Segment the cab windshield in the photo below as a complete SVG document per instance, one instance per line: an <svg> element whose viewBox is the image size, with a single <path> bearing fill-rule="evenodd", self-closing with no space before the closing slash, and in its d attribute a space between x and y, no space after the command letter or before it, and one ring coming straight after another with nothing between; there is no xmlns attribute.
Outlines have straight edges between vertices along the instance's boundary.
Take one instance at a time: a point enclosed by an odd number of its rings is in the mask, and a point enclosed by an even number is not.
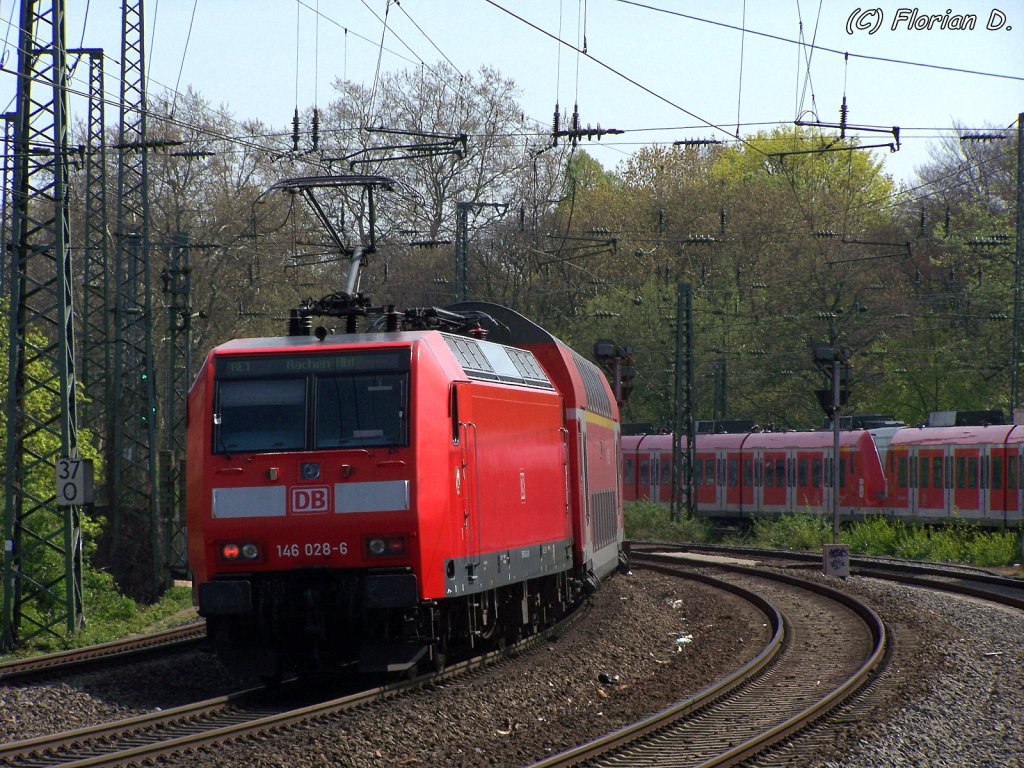
<svg viewBox="0 0 1024 768"><path fill-rule="evenodd" d="M213 449L214 453L261 452L403 446L408 444L408 413L409 349L341 355L231 358L223 367L218 367Z"/></svg>

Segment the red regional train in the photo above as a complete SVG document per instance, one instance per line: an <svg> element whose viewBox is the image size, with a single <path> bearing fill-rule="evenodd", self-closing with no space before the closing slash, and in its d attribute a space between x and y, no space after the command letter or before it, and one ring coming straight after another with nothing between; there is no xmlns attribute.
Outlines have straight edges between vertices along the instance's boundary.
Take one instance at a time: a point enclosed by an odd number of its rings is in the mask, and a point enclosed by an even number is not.
<svg viewBox="0 0 1024 768"><path fill-rule="evenodd" d="M1024 425L981 426L910 427L844 431L840 432L839 505L841 519L852 520L871 515L883 515L932 525L960 518L988 526L1017 526L1024 520ZM833 433L823 432L700 434L696 437L694 474L698 514L711 518L737 519L797 512L831 512ZM670 502L671 486L672 436L665 434L623 436L624 499Z"/></svg>
<svg viewBox="0 0 1024 768"><path fill-rule="evenodd" d="M443 665L446 658L490 638L512 638L548 624L624 562L619 415L612 393L598 368L526 318L498 305L473 303L435 311L449 317L474 317L471 335L429 329L330 335L326 334L235 340L211 350L188 395L187 486L189 553L197 605L221 657L234 669L275 678L284 672L358 662L363 671L408 672L422 665ZM484 339L478 323L490 326L497 341Z"/></svg>

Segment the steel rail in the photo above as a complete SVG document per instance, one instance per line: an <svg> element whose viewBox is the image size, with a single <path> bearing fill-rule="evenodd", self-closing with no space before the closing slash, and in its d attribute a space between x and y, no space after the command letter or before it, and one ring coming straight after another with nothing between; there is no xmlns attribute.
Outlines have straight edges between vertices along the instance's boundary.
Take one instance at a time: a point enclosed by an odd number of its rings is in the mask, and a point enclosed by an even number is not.
<svg viewBox="0 0 1024 768"><path fill-rule="evenodd" d="M883 660L886 652L886 633L882 621L871 608L853 596L820 584L777 573L732 564L700 563L744 575L773 580L821 594L845 606L865 621L872 637L871 653L846 680L812 704L752 738L734 744L714 757L696 765L703 768L734 765L790 737L822 717L852 695L866 683ZM725 693L710 695L710 688L634 725L534 764L530 768L564 768L600 759L629 744L638 743L655 732L660 731L711 703L724 697ZM680 561L670 556L640 553L633 549L630 556L634 564L660 573L695 577L718 586L729 584L700 574L679 572ZM726 680L742 677L731 689L757 675L743 667Z"/></svg>
<svg viewBox="0 0 1024 768"><path fill-rule="evenodd" d="M584 605L554 625L516 643L449 666L439 672L432 672L411 679L370 688L356 693L298 708L285 710L268 715L225 711L264 689L257 688L157 712L53 735L0 745L0 762L19 765L18 760L30 760L35 765L51 764L71 768L90 768L129 765L145 761L153 761L189 750L226 743L253 734L270 731L325 717L446 680L498 662L563 632L589 609ZM104 739L153 739L149 743L133 745L123 749L98 743ZM164 739L155 731L160 727L195 728L195 732ZM88 751L106 749L105 753L65 759L53 753L63 750ZM197 719L205 716L238 720L227 724L201 724ZM269 705L263 705L259 711L265 712Z"/></svg>
<svg viewBox="0 0 1024 768"><path fill-rule="evenodd" d="M176 647L197 644L205 638L205 622L200 621L174 628L139 636L86 647L8 661L0 663L0 684L46 672L56 671L67 672L80 667L86 668L158 652L163 652Z"/></svg>

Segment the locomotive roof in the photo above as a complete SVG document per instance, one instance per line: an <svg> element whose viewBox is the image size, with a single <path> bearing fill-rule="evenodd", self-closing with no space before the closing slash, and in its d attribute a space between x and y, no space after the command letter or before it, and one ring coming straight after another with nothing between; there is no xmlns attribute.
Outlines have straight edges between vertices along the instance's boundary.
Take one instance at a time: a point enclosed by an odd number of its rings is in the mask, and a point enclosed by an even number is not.
<svg viewBox="0 0 1024 768"><path fill-rule="evenodd" d="M550 390L555 389L543 368L528 350L470 337L430 330L416 331L329 335L322 341L310 336L290 336L236 339L220 345L213 350L213 355L332 353L357 352L408 347L418 342L445 349L453 355L456 366L448 372L453 375L459 370L469 379L505 383Z"/></svg>
<svg viewBox="0 0 1024 768"><path fill-rule="evenodd" d="M356 345L409 344L422 339L432 331L411 331L406 332L343 334L330 334L322 342L313 336L289 336L244 338L231 340L215 347L212 353L244 353L302 351L340 350Z"/></svg>

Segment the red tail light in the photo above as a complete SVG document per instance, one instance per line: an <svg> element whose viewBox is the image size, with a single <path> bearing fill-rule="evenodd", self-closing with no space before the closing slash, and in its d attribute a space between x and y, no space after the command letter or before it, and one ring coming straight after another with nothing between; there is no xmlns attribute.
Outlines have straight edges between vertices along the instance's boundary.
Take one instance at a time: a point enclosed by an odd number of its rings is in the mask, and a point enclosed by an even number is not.
<svg viewBox="0 0 1024 768"><path fill-rule="evenodd" d="M260 561L262 557L261 547L256 542L224 542L219 545L218 550L220 561L230 563L246 562L248 563Z"/></svg>

